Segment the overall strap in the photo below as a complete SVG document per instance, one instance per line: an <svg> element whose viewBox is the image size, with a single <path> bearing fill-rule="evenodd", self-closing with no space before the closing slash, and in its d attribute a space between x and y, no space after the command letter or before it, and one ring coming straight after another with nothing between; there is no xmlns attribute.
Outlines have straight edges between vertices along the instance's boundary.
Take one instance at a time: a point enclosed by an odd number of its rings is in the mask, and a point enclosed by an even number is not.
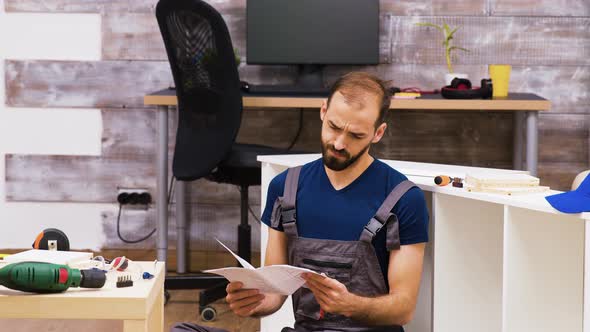
<svg viewBox="0 0 590 332"><path fill-rule="evenodd" d="M416 186L412 181L406 180L397 185L390 193L375 214L364 228L360 237L360 241L371 243L373 239L383 226L387 225L387 231L386 244L387 250L396 250L400 248L399 224L396 216L391 212L393 208L404 194L413 187Z"/></svg>
<svg viewBox="0 0 590 332"><path fill-rule="evenodd" d="M283 196L279 198L281 206L281 218L284 231L286 235L298 237L296 222L296 200L299 175L301 170L301 166L292 168L288 169Z"/></svg>

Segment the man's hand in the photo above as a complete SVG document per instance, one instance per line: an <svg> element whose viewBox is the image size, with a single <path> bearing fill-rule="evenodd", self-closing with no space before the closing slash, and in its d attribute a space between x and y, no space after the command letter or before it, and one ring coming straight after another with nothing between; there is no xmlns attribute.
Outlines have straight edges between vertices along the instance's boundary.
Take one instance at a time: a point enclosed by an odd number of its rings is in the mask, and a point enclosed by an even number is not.
<svg viewBox="0 0 590 332"><path fill-rule="evenodd" d="M259 289L243 289L243 284L240 282L230 282L226 288L227 293L226 300L233 312L240 317L245 317L250 316L255 313L256 308L260 306L265 296L259 293Z"/></svg>
<svg viewBox="0 0 590 332"><path fill-rule="evenodd" d="M345 285L335 279L320 275L309 273L305 273L303 276L307 283L308 288L312 291L322 310L326 312L343 315L350 318L352 314L352 309L355 303L357 296L349 292Z"/></svg>
<svg viewBox="0 0 590 332"><path fill-rule="evenodd" d="M226 288L227 294L226 299L232 311L237 315L243 317L249 316L262 317L276 312L283 304L287 297L283 295L275 294L260 294L259 290L255 289L244 289L242 282L230 282ZM285 234L271 228L267 228L269 229L265 261L265 266L284 264L288 264L287 249L287 238Z"/></svg>

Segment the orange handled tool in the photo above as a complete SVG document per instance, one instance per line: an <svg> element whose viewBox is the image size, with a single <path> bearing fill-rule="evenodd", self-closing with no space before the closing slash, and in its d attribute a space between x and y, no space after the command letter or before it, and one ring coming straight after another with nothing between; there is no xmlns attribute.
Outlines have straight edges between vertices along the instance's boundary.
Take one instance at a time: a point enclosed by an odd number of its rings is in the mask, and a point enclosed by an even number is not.
<svg viewBox="0 0 590 332"><path fill-rule="evenodd" d="M434 183L439 186L445 186L449 184L453 181L453 178L449 176L441 175L434 177Z"/></svg>

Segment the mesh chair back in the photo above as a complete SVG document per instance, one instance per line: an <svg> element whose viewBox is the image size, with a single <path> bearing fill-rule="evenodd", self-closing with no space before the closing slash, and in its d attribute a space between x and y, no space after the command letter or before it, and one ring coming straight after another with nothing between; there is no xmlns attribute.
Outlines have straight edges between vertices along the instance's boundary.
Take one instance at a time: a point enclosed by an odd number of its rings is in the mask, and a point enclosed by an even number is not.
<svg viewBox="0 0 590 332"><path fill-rule="evenodd" d="M226 25L220 14L206 2L199 0L160 0L156 8L156 15L172 71L178 102L178 127L173 162L173 175L180 180L194 180L207 175L228 155L234 142L240 126L242 105L239 76L231 39Z"/></svg>

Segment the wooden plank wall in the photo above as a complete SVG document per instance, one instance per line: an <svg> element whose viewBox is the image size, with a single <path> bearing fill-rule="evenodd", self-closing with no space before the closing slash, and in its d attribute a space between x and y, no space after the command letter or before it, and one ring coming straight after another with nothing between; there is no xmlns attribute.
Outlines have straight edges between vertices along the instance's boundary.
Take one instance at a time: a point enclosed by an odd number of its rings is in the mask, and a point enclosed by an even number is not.
<svg viewBox="0 0 590 332"><path fill-rule="evenodd" d="M365 70L375 73L401 87L417 86L426 89L439 88L444 77L445 64L437 31L415 26L417 22L447 23L461 26L454 40L472 51L455 58L456 71L465 72L477 81L487 75L487 64L512 63L511 91L535 92L552 101L552 110L540 116L539 173L543 184L566 191L577 173L590 167L589 138L590 115L590 3L586 0L473 0L381 1L380 65L371 67L331 66L324 72L328 83L349 70ZM100 13L102 17L102 59L98 61L42 61L13 59L5 61L6 104L13 107L48 107L102 108L103 118L102 156L96 157L34 155L7 155L6 160L6 196L8 201L77 202L115 203L117 187L146 188L155 193L155 110L141 105L144 93L172 85L172 79L154 14L156 0L105 0L95 1L73 0L4 0L6 12L83 13ZM400 111L389 114L390 127L382 144L375 147L376 156L393 159L491 167L510 168L512 164L512 116L507 113L424 112ZM211 235L222 237L235 248L234 230L239 217L239 193L233 186L213 184L206 181L197 181L191 185L191 247L217 250ZM295 135L301 111L304 120L303 131L294 149L319 152L319 116L317 110L247 110L237 141L287 147ZM288 83L294 81L295 69L289 66L250 66L245 63L245 0L209 0L221 12L229 27L233 42L243 59L240 69L241 79L255 83ZM154 212L151 208L146 211L125 211L123 231L127 234L145 234L154 226ZM116 239L115 230L116 208L114 204L103 216L104 230L107 237L106 248L148 248L154 245L153 239L131 247ZM252 210L259 211L259 187L250 189ZM251 218L255 236L253 243L258 244L257 223ZM170 118L170 137L174 137L174 117ZM170 232L170 244L174 244L174 232ZM171 212L171 230L175 223Z"/></svg>

